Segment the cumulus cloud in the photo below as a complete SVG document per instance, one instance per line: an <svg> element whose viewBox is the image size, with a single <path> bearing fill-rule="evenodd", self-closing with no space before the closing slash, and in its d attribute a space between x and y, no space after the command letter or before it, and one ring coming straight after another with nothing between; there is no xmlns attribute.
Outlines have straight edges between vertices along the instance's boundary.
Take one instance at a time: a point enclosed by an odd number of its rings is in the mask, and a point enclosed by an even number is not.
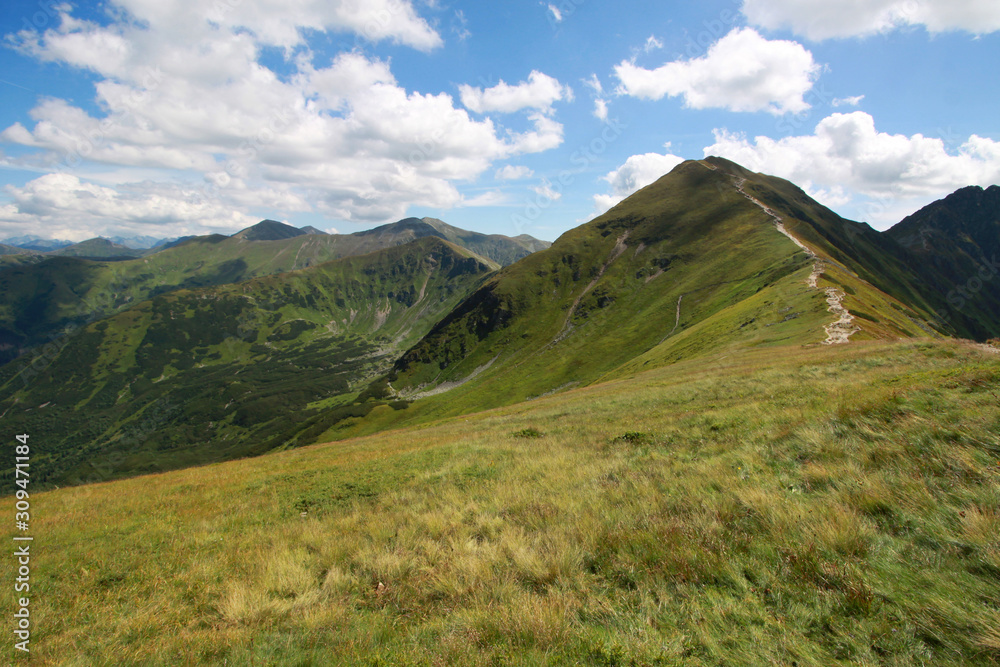
<svg viewBox="0 0 1000 667"><path fill-rule="evenodd" d="M877 131L873 117L857 110L847 114L835 113L819 122L813 134L775 139L760 135L751 141L742 135L716 129L714 144L704 149L705 154L726 157L751 169L785 178L798 184L829 206L849 206L848 214L881 226L893 223L920 207L961 187L972 185L988 186L1000 182L1000 142L974 135L950 151L942 139L917 134L910 136Z"/></svg>
<svg viewBox="0 0 1000 667"><path fill-rule="evenodd" d="M621 83L617 90L619 94L655 100L668 96L684 98L685 106L696 109L721 108L741 112L766 111L773 114L804 111L810 107L803 97L811 89L820 69L809 51L796 42L766 39L751 28L739 28L733 30L710 47L706 55L696 59L672 61L654 70L646 69L626 60L614 68Z"/></svg>
<svg viewBox="0 0 1000 667"><path fill-rule="evenodd" d="M608 117L608 106L607 101L601 98L598 98L594 100L595 107L594 108L593 115L601 121L606 121Z"/></svg>
<svg viewBox="0 0 1000 667"><path fill-rule="evenodd" d="M229 233L260 221L218 201L204 199L194 187L186 189L149 183L132 183L120 188L111 188L87 182L68 174L47 174L29 182L22 187L8 186L5 190L13 202L0 206L0 228L5 235L23 233L26 224L53 237L81 241L95 236L94 227L98 226L115 233L150 233L150 227L170 227L162 232L165 237L214 231Z"/></svg>
<svg viewBox="0 0 1000 667"><path fill-rule="evenodd" d="M562 22L563 18L562 14L559 8L552 4L547 4L547 9L550 14L550 19L556 23Z"/></svg>
<svg viewBox="0 0 1000 667"><path fill-rule="evenodd" d="M685 158L669 153L664 154L650 153L631 156L619 167L601 178L612 186L610 193L593 195L597 214L605 212L638 190L654 182L680 164ZM664 146L669 150L669 143Z"/></svg>
<svg viewBox="0 0 1000 667"><path fill-rule="evenodd" d="M97 170L123 169L159 174L157 188L173 196L185 188L199 191L212 205L245 211L272 205L282 212L311 211L346 220L383 222L403 217L410 205L446 208L465 204L455 184L474 180L498 160L554 148L563 142L563 126L552 118L551 103L572 93L550 77L535 72L523 86L509 86L506 101L501 88L481 91L483 107L527 108L529 128L514 132L489 118L475 119L448 94L409 91L397 82L388 63L353 49L321 65L305 47L288 53L293 72L280 77L258 61L263 45L300 45L302 29L353 30L363 39L387 39L422 49L433 48L438 37L404 0L379 0L373 3L242 0L239 12L215 16L225 2L183 11L172 1L121 0L119 7L128 11L107 26L74 19L65 6L59 26L42 32L21 31L9 43L37 59L91 70L95 75L96 105L105 115L95 115L63 99L43 99L31 112L31 123L15 123L0 133L2 140L35 149L6 160L14 166L73 173L84 185ZM57 208L28 215L41 190L26 190L5 209L6 220L25 224L35 214L40 224L59 214ZM92 211L90 221L106 214L106 225L155 223L129 210L118 216L110 205ZM202 225L207 232L219 219L214 213L192 217L179 205L164 207L181 224ZM103 197L111 203L130 201L124 185L109 184L121 197ZM192 173L203 177L192 185Z"/></svg>
<svg viewBox="0 0 1000 667"><path fill-rule="evenodd" d="M528 167L521 165L516 166L512 165L506 165L496 171L495 176L498 180L519 180L532 177L534 172Z"/></svg>
<svg viewBox="0 0 1000 667"><path fill-rule="evenodd" d="M645 53L649 53L655 50L663 48L663 43L658 39L655 36L651 35L646 41L643 49Z"/></svg>
<svg viewBox="0 0 1000 667"><path fill-rule="evenodd" d="M750 23L768 29L787 29L813 40L864 36L891 31L904 26L923 26L932 33L956 30L962 30L977 34L985 34L1000 30L1000 5L994 0L743 0L742 11Z"/></svg>
<svg viewBox="0 0 1000 667"><path fill-rule="evenodd" d="M572 91L568 86L564 86L556 79L534 69L529 75L528 80L515 85L510 85L501 80L496 86L484 89L463 84L459 87L461 100L466 108L477 113L484 113L492 111L511 113L526 109L533 109L550 114L554 102L563 100L570 101L574 98Z"/></svg>

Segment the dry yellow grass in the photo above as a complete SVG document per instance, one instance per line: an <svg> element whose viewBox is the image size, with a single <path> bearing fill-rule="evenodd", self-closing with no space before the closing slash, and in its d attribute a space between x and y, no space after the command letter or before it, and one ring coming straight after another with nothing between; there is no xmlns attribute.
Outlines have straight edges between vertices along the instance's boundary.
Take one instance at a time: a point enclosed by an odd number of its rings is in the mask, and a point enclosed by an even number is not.
<svg viewBox="0 0 1000 667"><path fill-rule="evenodd" d="M992 664L1000 657L995 623L1000 577L996 507L1000 504L1000 408L992 396L1000 371L998 359L959 342L872 343L840 348L790 348L707 358L521 404L397 432L161 475L45 493L36 497L37 560L33 560L34 663L46 665L327 664Z"/></svg>

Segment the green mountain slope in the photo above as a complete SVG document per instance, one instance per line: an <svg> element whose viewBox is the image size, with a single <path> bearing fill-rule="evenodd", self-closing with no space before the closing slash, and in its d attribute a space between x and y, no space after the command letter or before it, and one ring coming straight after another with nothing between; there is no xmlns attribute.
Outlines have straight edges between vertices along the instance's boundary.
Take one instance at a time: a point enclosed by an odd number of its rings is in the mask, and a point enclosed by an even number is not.
<svg viewBox="0 0 1000 667"><path fill-rule="evenodd" d="M995 185L985 189L978 187L964 188L914 213L886 232L888 236L906 248L917 260L915 264L927 287L935 293L944 296L948 305L940 310L942 317L977 338L1000 337L1000 221L1000 186Z"/></svg>
<svg viewBox="0 0 1000 667"><path fill-rule="evenodd" d="M34 251L14 246L4 244L0 244L0 256L15 255L32 255L36 254Z"/></svg>
<svg viewBox="0 0 1000 667"><path fill-rule="evenodd" d="M536 239L528 235L509 237L497 234L487 235L457 228L435 218L408 218L395 223L350 235L358 239L384 238L389 235L408 240L425 236L437 236L466 248L503 266L511 264L532 253L550 247L550 243Z"/></svg>
<svg viewBox="0 0 1000 667"><path fill-rule="evenodd" d="M255 225L240 231L232 237L249 241L272 241L298 237L309 233L287 224L272 220L266 219Z"/></svg>
<svg viewBox="0 0 1000 667"><path fill-rule="evenodd" d="M728 161L713 158L685 163L598 218L563 235L552 246L498 272L399 360L385 383L372 387L372 395L428 398L447 391L445 399L430 398L422 410L429 415L446 415L509 403L641 368L671 363L725 347L824 342L830 333L824 329L839 317L828 310L832 292L847 309L860 313L841 328L855 340L923 335L932 330L933 308L911 292L913 276L901 261L880 250L878 237L822 207L788 182L747 171ZM810 247L814 260L775 227L777 215L790 233ZM878 261L897 272L874 273ZM846 244L861 260L840 249ZM903 303L893 293L912 298Z"/></svg>
<svg viewBox="0 0 1000 667"><path fill-rule="evenodd" d="M433 236L364 256L346 258L308 269L215 288L176 291L138 304L51 344L52 351L27 367L18 362L0 368L0 412L7 428L37 434L47 442L45 453L32 461L32 479L39 483L62 484L248 456L290 444L307 443L342 418L364 414L371 406L350 404L356 389L388 369L393 360L474 289L494 267L470 252Z"/></svg>

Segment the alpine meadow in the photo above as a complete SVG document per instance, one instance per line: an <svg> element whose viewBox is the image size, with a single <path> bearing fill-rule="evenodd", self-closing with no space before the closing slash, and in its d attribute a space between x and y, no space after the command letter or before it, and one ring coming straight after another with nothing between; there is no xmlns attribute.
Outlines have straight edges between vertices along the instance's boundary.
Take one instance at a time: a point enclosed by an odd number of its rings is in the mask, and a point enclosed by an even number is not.
<svg viewBox="0 0 1000 667"><path fill-rule="evenodd" d="M943 666L1000 665L1000 138L992 64L1000 57L1000 7L989 1L712 0L706 3L471 2L304 0L14 2L3 11L0 91L0 405L7 554L0 565L7 665L86 666L266 665Z"/></svg>

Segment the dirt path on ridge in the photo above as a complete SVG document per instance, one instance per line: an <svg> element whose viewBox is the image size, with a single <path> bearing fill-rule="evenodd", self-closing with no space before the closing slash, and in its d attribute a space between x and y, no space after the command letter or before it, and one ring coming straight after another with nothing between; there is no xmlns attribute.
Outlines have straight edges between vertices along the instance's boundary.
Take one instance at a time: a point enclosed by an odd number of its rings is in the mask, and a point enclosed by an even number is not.
<svg viewBox="0 0 1000 667"><path fill-rule="evenodd" d="M861 329L854 324L854 317L843 304L846 294L841 290L833 287L829 287L824 290L827 296L828 310L838 317L834 322L824 327L827 338L822 343L830 345L848 343L850 336ZM737 178L735 183L737 191L750 201L758 206L769 216L773 219L776 229L794 243L814 261L813 269L806 281L809 287L818 289L818 280L826 268L826 263L811 249L794 236L785 228L782 218L760 201L742 189L747 179Z"/></svg>

